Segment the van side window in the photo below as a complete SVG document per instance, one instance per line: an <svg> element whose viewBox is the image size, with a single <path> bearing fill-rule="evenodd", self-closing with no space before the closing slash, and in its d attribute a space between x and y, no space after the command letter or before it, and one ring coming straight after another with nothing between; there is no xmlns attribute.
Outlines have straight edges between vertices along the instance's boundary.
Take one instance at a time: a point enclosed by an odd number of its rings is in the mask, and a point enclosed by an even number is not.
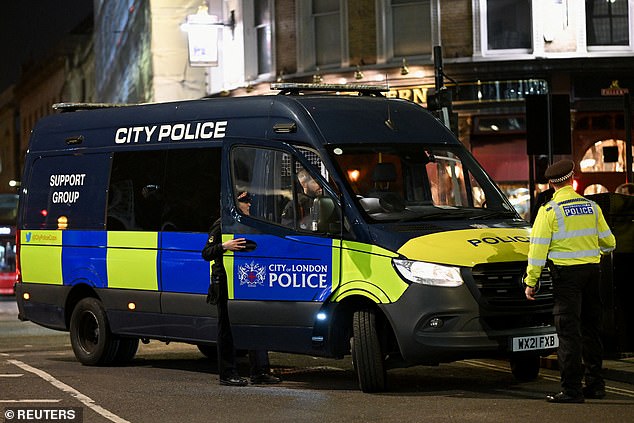
<svg viewBox="0 0 634 423"><path fill-rule="evenodd" d="M290 169L291 158L287 153L272 149L249 147L235 147L231 153L231 160L233 179L234 194L244 191L248 191L252 197L250 215L254 218L280 224L282 211L287 202L292 198L292 183Z"/></svg>
<svg viewBox="0 0 634 423"><path fill-rule="evenodd" d="M284 152L271 149L251 147L235 147L232 152L232 168L235 195L242 191L248 191L252 196L250 212L251 217L282 225L301 232L310 232L331 233L340 231L341 212L335 200L328 196L317 182L317 178L308 170L303 168L295 158ZM325 167L317 155L313 155L309 159L324 175Z"/></svg>
<svg viewBox="0 0 634 423"><path fill-rule="evenodd" d="M158 231L162 212L164 191L162 186L165 169L166 151L134 151L114 153L108 198L107 219L107 230Z"/></svg>
<svg viewBox="0 0 634 423"><path fill-rule="evenodd" d="M207 232L213 222L220 214L220 172L221 148L207 148L205 149L169 149L164 187L165 204L161 220L161 231L196 232Z"/></svg>
<svg viewBox="0 0 634 423"><path fill-rule="evenodd" d="M105 205L105 199L103 194L107 187L106 183L110 165L110 156L100 154L86 154L74 156L50 156L38 158L32 164L29 187L24 196L23 219L23 229L67 229L100 230L104 229Z"/></svg>
<svg viewBox="0 0 634 423"><path fill-rule="evenodd" d="M220 148L214 149L172 149L168 151L139 151L119 152L114 154L109 190L107 213L107 230L206 232L214 218L219 215L220 163Z"/></svg>

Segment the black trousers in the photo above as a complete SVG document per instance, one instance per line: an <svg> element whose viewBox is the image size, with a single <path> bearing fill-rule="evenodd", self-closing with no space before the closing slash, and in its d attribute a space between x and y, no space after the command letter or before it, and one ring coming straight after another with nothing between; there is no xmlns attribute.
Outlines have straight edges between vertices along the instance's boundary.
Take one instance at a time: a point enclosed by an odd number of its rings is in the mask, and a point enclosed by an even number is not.
<svg viewBox="0 0 634 423"><path fill-rule="evenodd" d="M603 346L601 340L602 318L602 302L600 292L600 265L588 264L590 265L560 266L555 266L553 270L553 284L555 305L553 310L556 329L559 338L558 359L561 377L561 386L563 391L570 395L576 396L582 394L582 381L585 375L585 385L594 388L604 388L604 381L601 373L602 365Z"/></svg>
<svg viewBox="0 0 634 423"><path fill-rule="evenodd" d="M222 379L238 375L236 363L236 357L228 311L228 300L226 290L226 278L220 282L225 285L220 291L219 300L217 304L218 316L217 348L218 358L218 369L220 378ZM250 371L250 375L254 376L270 372L270 367L267 350L249 350Z"/></svg>

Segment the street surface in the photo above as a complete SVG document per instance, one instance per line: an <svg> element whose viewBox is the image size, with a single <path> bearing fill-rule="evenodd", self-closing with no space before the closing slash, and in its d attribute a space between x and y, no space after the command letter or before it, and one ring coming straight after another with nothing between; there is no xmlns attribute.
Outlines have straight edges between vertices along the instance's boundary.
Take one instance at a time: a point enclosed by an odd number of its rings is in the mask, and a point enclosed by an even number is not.
<svg viewBox="0 0 634 423"><path fill-rule="evenodd" d="M549 404L544 401L545 394L559 390L558 372L543 369L536 381L521 384L515 381L506 362L494 360L468 360L432 367L419 366L407 369L389 370L390 393L365 394L358 390L350 359L334 360L278 353L270 353L273 371L283 379L283 384L270 386L225 387L219 385L215 362L203 357L195 346L177 343L166 345L157 341L141 345L134 361L126 367L90 367L81 365L74 358L67 333L45 329L28 322L18 322L14 300L0 298L0 411L16 407L73 407L82 409L83 422L152 422L479 422L623 422L634 417L634 385L608 382L608 396L601 400L590 400L578 405ZM241 358L240 367L242 375L248 374L248 358Z"/></svg>

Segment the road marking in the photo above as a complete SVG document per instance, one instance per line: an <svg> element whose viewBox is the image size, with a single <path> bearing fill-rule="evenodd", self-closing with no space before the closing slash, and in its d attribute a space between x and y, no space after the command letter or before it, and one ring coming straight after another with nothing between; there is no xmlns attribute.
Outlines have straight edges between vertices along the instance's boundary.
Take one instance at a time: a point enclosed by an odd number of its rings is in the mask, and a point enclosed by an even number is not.
<svg viewBox="0 0 634 423"><path fill-rule="evenodd" d="M60 381L51 375L44 371L36 368L17 360L8 360L8 362L22 369L38 376L60 390L73 396L87 407L111 421L117 423L130 423L130 422L105 409L94 402L94 400L78 391L74 388Z"/></svg>
<svg viewBox="0 0 634 423"><path fill-rule="evenodd" d="M23 399L19 400L0 400L0 403L56 403L61 401L61 399Z"/></svg>
<svg viewBox="0 0 634 423"><path fill-rule="evenodd" d="M0 377L8 377L6 378L13 377L20 377L24 375L22 374L0 374Z"/></svg>
<svg viewBox="0 0 634 423"><path fill-rule="evenodd" d="M606 392L608 392L620 395L629 397L634 398L634 391L627 389L617 388L619 387L606 386L605 388Z"/></svg>
<svg viewBox="0 0 634 423"><path fill-rule="evenodd" d="M463 362L469 365L476 367L486 368L497 371L507 373L511 373L510 369L506 367L500 366L493 364L475 360L464 360ZM612 393L623 396L634 398L634 390L627 389L610 386L606 385L605 390L607 392ZM540 377L547 380L552 381L559 382L560 378L540 373Z"/></svg>
<svg viewBox="0 0 634 423"><path fill-rule="evenodd" d="M463 362L474 367L488 368L499 372L507 373L511 372L509 368L500 366L493 364L475 360L463 360Z"/></svg>

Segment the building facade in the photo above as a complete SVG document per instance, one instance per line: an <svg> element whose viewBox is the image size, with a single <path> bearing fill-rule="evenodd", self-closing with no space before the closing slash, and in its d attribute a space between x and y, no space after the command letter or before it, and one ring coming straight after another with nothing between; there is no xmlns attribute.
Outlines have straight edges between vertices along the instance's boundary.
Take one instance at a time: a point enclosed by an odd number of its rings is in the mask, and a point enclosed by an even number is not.
<svg viewBox="0 0 634 423"><path fill-rule="evenodd" d="M443 85L453 94L452 108L458 115L458 136L514 201L525 203L529 189L533 164L544 159L527 156L526 96L533 94L567 95L571 134L560 137L553 143L572 144L561 151L577 163L579 191L589 193L612 191L627 178L626 125L631 124L622 94L634 85L634 1L622 0L201 0L131 0L125 1L95 0L97 65L97 89L100 100L129 102L173 100L206 96L269 94L272 81L388 84L390 96L404 98L425 105L438 84L433 47L442 47ZM194 44L203 24L207 26L206 46Z"/></svg>
<svg viewBox="0 0 634 423"><path fill-rule="evenodd" d="M2 120L3 124L11 125L12 138L2 137L0 155L5 149L5 142L11 143L7 150L7 156L0 156L0 160L7 163L8 169L12 169L6 174L0 171L0 192L15 192L15 188L10 188L5 184L5 180L19 180L22 172L22 165L31 133L37 121L43 117L54 113L53 104L68 102L96 102L94 83L95 67L93 41L93 20L91 16L73 30L43 58L23 65L20 79L11 90L9 98L5 104L10 105L12 112L7 107L3 116L8 119L9 113L14 113L12 121Z"/></svg>

